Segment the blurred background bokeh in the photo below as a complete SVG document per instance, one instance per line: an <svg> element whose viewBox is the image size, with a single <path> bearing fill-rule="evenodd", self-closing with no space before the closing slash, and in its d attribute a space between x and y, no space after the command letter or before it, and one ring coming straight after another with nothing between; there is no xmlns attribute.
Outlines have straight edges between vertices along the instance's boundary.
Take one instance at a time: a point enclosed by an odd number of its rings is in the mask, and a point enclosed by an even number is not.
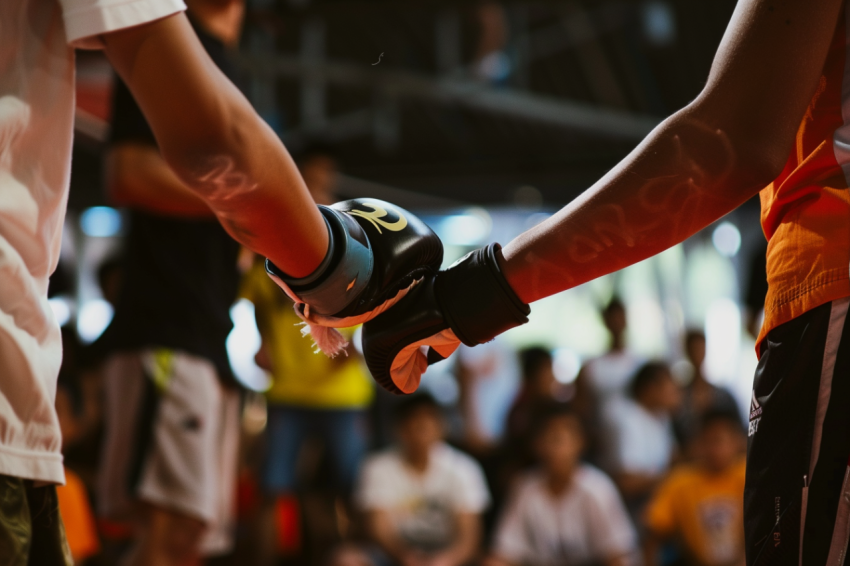
<svg viewBox="0 0 850 566"><path fill-rule="evenodd" d="M662 119L694 98L705 82L713 56L735 4L735 0L441 1L248 0L241 40L231 55L241 75L246 95L294 156L323 154L325 159L314 172L337 198L372 197L391 201L421 216L443 240L446 266L471 250L492 241L505 243L567 204L617 163ZM518 463L505 458L513 414L521 414L528 393L529 347L550 353L553 381L546 386L551 402L575 404L583 420L589 460L609 474L620 489L640 537L645 531L637 504L623 470L605 460L605 410L586 407L605 402L603 387L594 402L582 401L582 387L593 389L593 362L619 352L629 352L628 379L644 361L663 360L685 400L669 411L674 422L699 378L732 394L739 415L747 415L756 360L754 348L766 286L758 201L754 200L682 243L656 257L534 304L529 323L476 350L465 350L428 370L421 385L438 403L447 441L477 458L485 473L494 506L484 515L484 534L477 557L489 556L499 512L513 483L503 478ZM112 277L127 229L128 214L110 202L104 190L103 159L110 131L113 71L101 53L78 51L77 110L71 194L59 269L51 280L50 301L68 336L65 353L84 352L109 326L120 277ZM299 484L292 503L276 507L276 559L288 564L383 564L358 546L372 535L359 529L358 502L330 487L326 441L307 441L297 457ZM239 538L235 552L216 560L236 564L258 563L255 522L266 498L257 477L270 448L263 443L268 407L263 393L273 380L254 360L261 343L253 303L241 298L230 311L235 326L226 345L235 374L245 388ZM366 437L369 451L395 443L393 409L399 400L378 390L369 405ZM98 524L101 551L89 553L89 564L110 564L122 542L120 528ZM96 448L68 458L89 485L96 481ZM674 449L653 487L674 463L688 461L690 437L677 433ZM672 548L657 563L697 564L684 550ZM85 387L73 386L76 413L85 412ZM622 305L622 323L612 323L604 315L613 303ZM85 384L84 371L66 367L69 383ZM687 349L704 335L704 360Z"/></svg>

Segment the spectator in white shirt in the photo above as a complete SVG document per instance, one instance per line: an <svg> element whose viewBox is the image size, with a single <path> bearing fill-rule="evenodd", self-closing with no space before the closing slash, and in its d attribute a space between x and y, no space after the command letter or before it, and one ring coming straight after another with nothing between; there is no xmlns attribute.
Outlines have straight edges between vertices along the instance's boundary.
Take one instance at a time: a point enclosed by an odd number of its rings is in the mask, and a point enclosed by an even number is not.
<svg viewBox="0 0 850 566"><path fill-rule="evenodd" d="M480 467L472 458L444 443L440 408L431 396L419 394L400 403L396 410L398 446L368 458L364 465L356 492L357 503L366 516L367 532L380 549L376 562L395 563L404 566L460 566L468 563L478 554L481 538L481 515L490 502L490 496Z"/></svg>
<svg viewBox="0 0 850 566"><path fill-rule="evenodd" d="M553 405L542 410L538 417L535 446L541 467L523 478L513 490L508 504L500 519L494 541L492 554L485 562L485 566L618 566L629 564L636 552L636 535L614 483L602 472L580 461L585 442L581 421L571 409L562 405Z"/></svg>
<svg viewBox="0 0 850 566"><path fill-rule="evenodd" d="M606 462L634 518L637 518L648 497L669 469L676 450L676 442L672 425L672 417L679 408L682 396L680 387L675 382L668 366L661 362L648 362L642 366L633 379L631 386L631 399L624 399L617 403L607 417L605 429Z"/></svg>
<svg viewBox="0 0 850 566"><path fill-rule="evenodd" d="M628 349L626 342L627 316L626 307L618 297L614 296L601 312L602 321L609 334L610 340L608 352L586 361L575 381L575 396L573 402L575 408L584 421L588 435L588 447L585 458L596 464L601 464L604 439L598 436L608 414L623 398L627 397L629 384L642 362L640 357Z"/></svg>

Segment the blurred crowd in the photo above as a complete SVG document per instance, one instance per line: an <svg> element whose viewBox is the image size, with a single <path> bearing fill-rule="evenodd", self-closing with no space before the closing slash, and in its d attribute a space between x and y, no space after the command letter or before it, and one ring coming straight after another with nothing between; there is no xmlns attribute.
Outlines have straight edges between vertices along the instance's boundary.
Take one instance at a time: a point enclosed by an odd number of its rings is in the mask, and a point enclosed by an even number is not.
<svg viewBox="0 0 850 566"><path fill-rule="evenodd" d="M237 478L233 481L233 544L209 555L208 564L387 566L711 565L743 565L742 506L746 436L738 405L730 393L704 377L705 336L692 330L683 337L689 375L675 375L666 361L640 359L625 344L626 308L615 296L600 314L611 338L606 354L587 360L573 383L556 380L551 351L542 345L514 351L503 342L462 350L447 362L461 392L455 404L440 404L427 392L399 398L375 389L355 348L334 360L313 352L310 340L301 336L290 303L255 263L244 274L240 294L254 302L263 343L255 358L273 379L266 394L240 391L240 443ZM98 502L104 420L103 353L96 344L82 349L66 326L65 358L56 402L64 435L68 484L60 489L60 506L78 564L118 564L139 534L132 521L113 520ZM105 290L120 283L120 263L106 262L99 273Z"/></svg>

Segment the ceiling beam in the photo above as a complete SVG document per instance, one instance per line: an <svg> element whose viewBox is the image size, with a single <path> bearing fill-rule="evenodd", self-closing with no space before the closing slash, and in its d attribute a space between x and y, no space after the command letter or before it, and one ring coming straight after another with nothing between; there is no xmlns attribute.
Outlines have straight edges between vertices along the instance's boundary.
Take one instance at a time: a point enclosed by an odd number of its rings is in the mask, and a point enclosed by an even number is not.
<svg viewBox="0 0 850 566"><path fill-rule="evenodd" d="M411 98L441 103L452 103L516 118L535 121L557 127L562 127L620 139L640 140L661 121L658 117L636 114L621 110L600 108L587 104L501 87L497 88L481 82L460 78L437 78L401 70L381 69L349 63L326 60L320 64L309 64L297 57L288 55L262 56L243 54L239 60L247 71L261 75L281 76L299 80L308 77L331 84L369 89L378 88L388 95L400 98Z"/></svg>

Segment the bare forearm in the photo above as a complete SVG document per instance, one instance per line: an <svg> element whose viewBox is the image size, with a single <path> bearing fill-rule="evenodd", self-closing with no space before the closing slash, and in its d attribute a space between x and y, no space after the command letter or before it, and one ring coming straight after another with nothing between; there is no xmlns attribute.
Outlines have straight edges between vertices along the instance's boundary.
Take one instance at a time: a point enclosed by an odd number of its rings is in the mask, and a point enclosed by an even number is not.
<svg viewBox="0 0 850 566"><path fill-rule="evenodd" d="M400 561L404 559L409 550L405 546L400 540L385 513L380 511L373 511L367 518L367 527L370 537L388 554L393 558Z"/></svg>
<svg viewBox="0 0 850 566"><path fill-rule="evenodd" d="M152 128L163 157L182 181L205 201L231 235L247 247L270 258L285 272L295 277L305 276L318 266L327 251L328 237L324 222L288 153L272 130L259 118L248 102L207 56L182 13L147 25L108 34L104 37L107 55L130 89Z"/></svg>
<svg viewBox="0 0 850 566"><path fill-rule="evenodd" d="M664 123L625 160L587 191L551 218L517 238L504 248L504 269L509 282L525 302L531 302L626 267L656 254L682 241L735 208L757 193L766 183L767 176L761 171L740 167L744 156L737 154L725 132L684 112Z"/></svg>

